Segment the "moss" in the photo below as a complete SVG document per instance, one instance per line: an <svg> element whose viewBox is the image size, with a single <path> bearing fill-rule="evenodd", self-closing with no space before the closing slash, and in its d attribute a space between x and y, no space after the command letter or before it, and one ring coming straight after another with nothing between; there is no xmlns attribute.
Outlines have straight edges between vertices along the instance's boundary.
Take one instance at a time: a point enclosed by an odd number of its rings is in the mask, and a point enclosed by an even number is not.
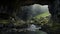
<svg viewBox="0 0 60 34"><path fill-rule="evenodd" d="M6 24L10 22L7 20L0 20L0 23Z"/></svg>

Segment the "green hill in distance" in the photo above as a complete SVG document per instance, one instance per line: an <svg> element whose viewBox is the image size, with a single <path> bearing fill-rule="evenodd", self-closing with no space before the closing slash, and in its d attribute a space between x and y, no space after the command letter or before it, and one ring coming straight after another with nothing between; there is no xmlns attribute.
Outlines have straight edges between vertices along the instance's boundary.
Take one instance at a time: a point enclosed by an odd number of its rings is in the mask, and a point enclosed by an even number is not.
<svg viewBox="0 0 60 34"><path fill-rule="evenodd" d="M45 17L50 15L51 14L47 11L48 12L45 12L34 17L35 18L39 19L41 17Z"/></svg>

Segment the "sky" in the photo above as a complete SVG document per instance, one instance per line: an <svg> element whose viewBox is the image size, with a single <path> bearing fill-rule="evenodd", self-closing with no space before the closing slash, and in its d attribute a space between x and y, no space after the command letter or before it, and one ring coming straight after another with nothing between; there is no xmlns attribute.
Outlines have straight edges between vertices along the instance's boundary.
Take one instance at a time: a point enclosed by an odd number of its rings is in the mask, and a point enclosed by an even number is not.
<svg viewBox="0 0 60 34"><path fill-rule="evenodd" d="M32 7L32 9L37 9L38 8L39 10L39 7L41 11L50 11L48 9L48 5L44 5L34 4Z"/></svg>

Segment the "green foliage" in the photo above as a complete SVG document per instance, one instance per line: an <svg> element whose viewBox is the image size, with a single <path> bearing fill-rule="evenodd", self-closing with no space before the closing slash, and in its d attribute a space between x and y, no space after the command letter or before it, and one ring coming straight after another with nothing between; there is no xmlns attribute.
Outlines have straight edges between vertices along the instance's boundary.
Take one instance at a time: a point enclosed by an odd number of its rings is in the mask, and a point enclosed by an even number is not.
<svg viewBox="0 0 60 34"><path fill-rule="evenodd" d="M33 21L34 24L38 24L43 25L48 23L50 16L49 12L45 12L43 13L32 18L33 19L29 21Z"/></svg>
<svg viewBox="0 0 60 34"><path fill-rule="evenodd" d="M49 12L45 12L43 13L38 15L33 18L35 18L39 19L40 17L44 17L43 18L50 15Z"/></svg>

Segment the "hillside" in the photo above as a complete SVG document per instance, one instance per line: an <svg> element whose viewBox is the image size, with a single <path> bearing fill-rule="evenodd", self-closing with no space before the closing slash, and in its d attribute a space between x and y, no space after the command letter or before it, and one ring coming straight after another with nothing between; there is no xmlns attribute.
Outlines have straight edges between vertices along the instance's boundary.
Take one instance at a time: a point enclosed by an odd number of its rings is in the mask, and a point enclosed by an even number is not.
<svg viewBox="0 0 60 34"><path fill-rule="evenodd" d="M50 15L49 12L45 12L43 13L38 15L33 18L35 18L39 19L41 17L45 17Z"/></svg>

